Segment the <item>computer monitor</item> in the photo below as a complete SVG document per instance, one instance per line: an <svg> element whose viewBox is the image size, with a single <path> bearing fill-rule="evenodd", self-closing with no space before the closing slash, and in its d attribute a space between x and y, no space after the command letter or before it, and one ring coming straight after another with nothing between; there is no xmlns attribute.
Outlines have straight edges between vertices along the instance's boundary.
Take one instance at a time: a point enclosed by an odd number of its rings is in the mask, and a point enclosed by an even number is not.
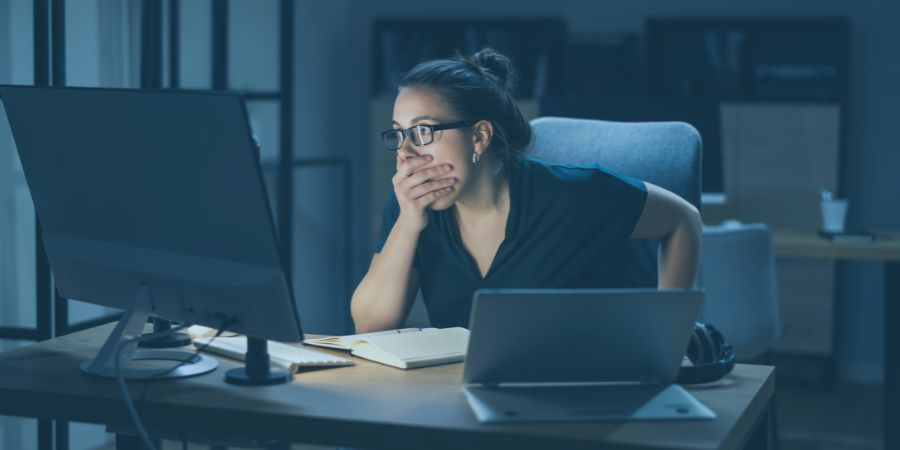
<svg viewBox="0 0 900 450"><path fill-rule="evenodd" d="M289 280L284 269L243 99L234 93L0 86L0 93L35 206L43 240L58 291L64 297L127 310L98 356L81 367L94 375L113 376L115 355L120 345L141 334L148 316L227 329L249 336L248 349L265 352L265 341L300 342L303 336ZM170 374L186 376L215 369L215 360L200 356L197 364L185 364ZM131 359L177 359L169 350L136 350ZM126 375L136 378L155 376L134 366ZM240 373L231 373L232 381L241 382Z"/></svg>

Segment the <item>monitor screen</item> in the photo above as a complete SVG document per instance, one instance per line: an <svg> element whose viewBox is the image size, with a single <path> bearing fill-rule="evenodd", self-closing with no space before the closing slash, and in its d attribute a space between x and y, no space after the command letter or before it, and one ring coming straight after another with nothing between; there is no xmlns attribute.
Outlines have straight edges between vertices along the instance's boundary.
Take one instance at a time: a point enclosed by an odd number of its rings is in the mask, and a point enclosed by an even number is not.
<svg viewBox="0 0 900 450"><path fill-rule="evenodd" d="M5 87L0 91L40 223L43 239L59 293L65 297L127 310L141 287L148 288L154 316L218 327L227 317L235 320L232 331L260 338L292 342L303 339L289 281L284 271L242 97L233 93L157 92L112 89Z"/></svg>

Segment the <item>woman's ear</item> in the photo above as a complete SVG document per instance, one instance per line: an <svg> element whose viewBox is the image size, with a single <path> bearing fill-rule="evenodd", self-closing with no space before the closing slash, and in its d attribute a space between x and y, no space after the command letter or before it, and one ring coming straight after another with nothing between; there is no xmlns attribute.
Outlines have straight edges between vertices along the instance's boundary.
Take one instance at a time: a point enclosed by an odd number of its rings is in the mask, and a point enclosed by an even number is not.
<svg viewBox="0 0 900 450"><path fill-rule="evenodd" d="M492 141L494 132L492 122L485 120L483 120L473 125L473 141L474 151L480 156L488 149Z"/></svg>

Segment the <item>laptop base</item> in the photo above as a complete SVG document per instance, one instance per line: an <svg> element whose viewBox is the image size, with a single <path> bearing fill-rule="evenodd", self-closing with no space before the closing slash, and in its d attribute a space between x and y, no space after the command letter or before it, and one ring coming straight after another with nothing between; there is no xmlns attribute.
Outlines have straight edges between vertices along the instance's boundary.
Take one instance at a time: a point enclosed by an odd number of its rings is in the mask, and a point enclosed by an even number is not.
<svg viewBox="0 0 900 450"><path fill-rule="evenodd" d="M580 421L686 420L713 420L716 414L677 384L664 386L624 385L605 385L504 386L500 387L467 386L462 387L470 406L480 422L489 423Z"/></svg>

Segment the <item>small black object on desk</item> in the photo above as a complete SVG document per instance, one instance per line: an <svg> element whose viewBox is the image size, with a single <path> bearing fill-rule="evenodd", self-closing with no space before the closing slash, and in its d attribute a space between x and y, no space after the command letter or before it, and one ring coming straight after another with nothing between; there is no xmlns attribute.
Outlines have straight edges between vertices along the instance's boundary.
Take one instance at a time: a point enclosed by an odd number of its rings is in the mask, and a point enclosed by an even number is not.
<svg viewBox="0 0 900 450"><path fill-rule="evenodd" d="M862 230L847 230L837 231L819 230L818 235L835 243L863 243L878 242L878 235Z"/></svg>

